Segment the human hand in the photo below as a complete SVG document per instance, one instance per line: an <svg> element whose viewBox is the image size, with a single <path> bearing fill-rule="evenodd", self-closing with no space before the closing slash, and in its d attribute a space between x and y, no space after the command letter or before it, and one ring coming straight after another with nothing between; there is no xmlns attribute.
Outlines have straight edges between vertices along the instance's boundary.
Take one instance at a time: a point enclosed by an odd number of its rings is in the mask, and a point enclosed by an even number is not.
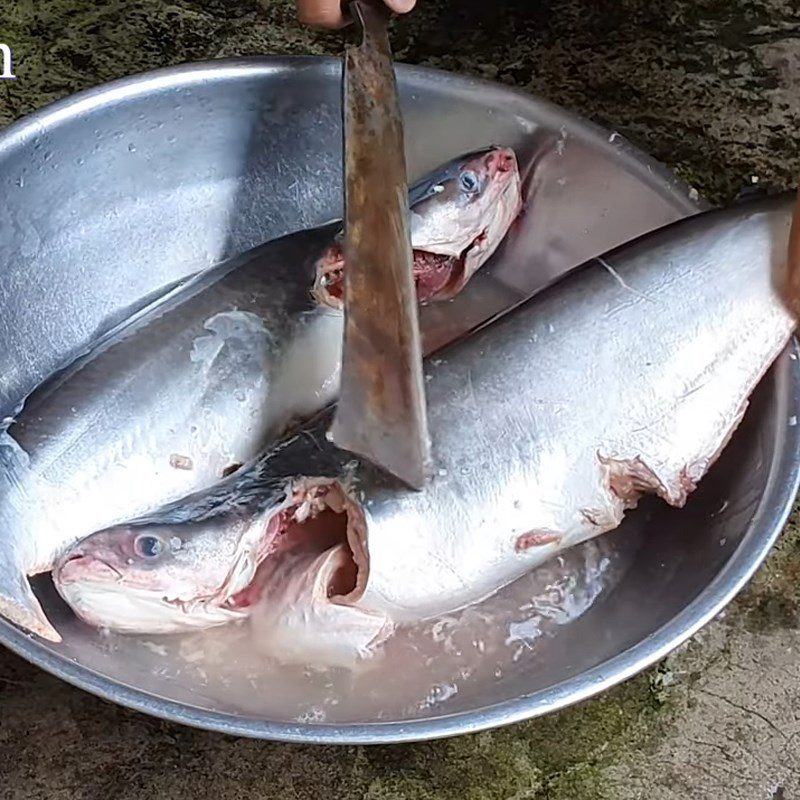
<svg viewBox="0 0 800 800"><path fill-rule="evenodd" d="M301 23L309 26L333 29L343 27L349 21L342 15L342 5L341 0L297 0L298 17ZM417 0L384 0L385 4L395 13L403 14L412 10Z"/></svg>

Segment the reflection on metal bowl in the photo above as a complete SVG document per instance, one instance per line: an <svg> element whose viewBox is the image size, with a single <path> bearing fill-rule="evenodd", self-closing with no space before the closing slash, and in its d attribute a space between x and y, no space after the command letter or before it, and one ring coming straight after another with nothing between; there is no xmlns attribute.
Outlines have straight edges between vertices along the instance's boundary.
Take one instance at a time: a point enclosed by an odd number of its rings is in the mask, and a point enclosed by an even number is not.
<svg viewBox="0 0 800 800"><path fill-rule="evenodd" d="M336 669L324 674L282 669L255 647L245 647L243 628L231 627L193 636L161 639L104 636L76 621L44 580L36 587L65 642L52 646L0 621L0 641L24 658L91 692L148 713L201 727L265 738L312 742L387 742L448 736L537 716L591 696L653 663L711 619L737 592L763 559L788 515L798 484L798 428L784 422L800 408L800 373L788 349L762 383L738 435L683 511L655 502L645 503L614 533L575 549L470 610L403 631L390 644L388 654L357 677ZM8 414L30 390L99 333L182 277L274 237L332 219L341 212L340 72L336 60L311 58L220 61L149 73L95 89L46 108L0 133L0 316L0 410ZM640 234L698 210L686 187L619 137L535 99L495 85L429 70L398 68L406 124L409 171L414 178L459 153L494 143L515 147L526 176L527 210L494 258L454 302L425 308L435 347L510 305L567 269Z"/></svg>

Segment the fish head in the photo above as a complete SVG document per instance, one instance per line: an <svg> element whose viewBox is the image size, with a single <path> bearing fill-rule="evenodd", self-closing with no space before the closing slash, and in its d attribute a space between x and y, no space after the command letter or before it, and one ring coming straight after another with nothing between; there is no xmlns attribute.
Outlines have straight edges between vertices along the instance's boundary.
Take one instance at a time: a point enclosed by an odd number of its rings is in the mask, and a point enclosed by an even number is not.
<svg viewBox="0 0 800 800"><path fill-rule="evenodd" d="M438 173L435 181L411 196L411 233L415 265L415 278L420 302L448 300L456 295L493 254L522 210L521 181L517 159L513 150L505 147L491 147L455 159Z"/></svg>
<svg viewBox="0 0 800 800"><path fill-rule="evenodd" d="M418 299L422 302L448 300L461 291L473 274L485 264L504 238L523 207L520 171L514 150L506 147L494 146L458 157L409 189L409 221L414 261L414 275ZM335 244L321 257L313 294L321 304L341 309L346 256L341 244Z"/></svg>
<svg viewBox="0 0 800 800"><path fill-rule="evenodd" d="M248 617L256 646L267 650L284 663L326 666L355 667L373 658L394 627L386 614L357 607L367 581L366 519L362 509L340 482L305 478L294 481L284 499L264 510L254 525L244 523L244 515L217 515L203 522L184 522L180 524L122 524L91 535L63 554L53 573L54 586L80 619L95 627L122 633L149 635L197 630Z"/></svg>
<svg viewBox="0 0 800 800"><path fill-rule="evenodd" d="M257 564L258 539L247 534L258 527L241 521L221 530L217 521L170 524L123 524L94 533L70 548L58 561L53 572L53 581L58 591L80 618L93 626L123 632L169 633L218 625L245 616L245 611L228 601L252 580Z"/></svg>

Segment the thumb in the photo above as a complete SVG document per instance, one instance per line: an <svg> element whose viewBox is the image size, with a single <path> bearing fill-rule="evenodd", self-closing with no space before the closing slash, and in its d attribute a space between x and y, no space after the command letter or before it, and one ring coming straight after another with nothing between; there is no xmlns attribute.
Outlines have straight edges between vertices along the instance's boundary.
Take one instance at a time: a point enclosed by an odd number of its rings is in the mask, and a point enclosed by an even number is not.
<svg viewBox="0 0 800 800"><path fill-rule="evenodd" d="M312 27L335 29L343 26L346 22L342 13L340 0L297 0L297 8L299 21L303 24Z"/></svg>
<svg viewBox="0 0 800 800"><path fill-rule="evenodd" d="M411 11L415 6L417 0L385 0L386 5L393 11L399 14L403 14Z"/></svg>

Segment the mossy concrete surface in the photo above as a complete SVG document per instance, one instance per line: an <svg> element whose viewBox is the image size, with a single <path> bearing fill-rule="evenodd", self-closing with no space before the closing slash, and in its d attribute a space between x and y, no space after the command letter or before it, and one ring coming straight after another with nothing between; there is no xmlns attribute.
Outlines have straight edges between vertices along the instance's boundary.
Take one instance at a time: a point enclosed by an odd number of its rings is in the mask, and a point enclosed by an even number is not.
<svg viewBox="0 0 800 800"><path fill-rule="evenodd" d="M275 745L233 739L171 725L101 702L54 679L5 652L0 652L0 800L170 798L404 800L673 800L786 800L800 796L800 530L794 520L748 589L722 616L658 667L595 700L545 719L484 734L417 746L336 749ZM723 202L754 186L786 189L800 173L800 21L795 0L493 0L419 0L419 10L393 27L398 59L487 77L519 86L614 128L666 163L713 201ZM0 41L14 46L18 81L0 83L0 125L84 87L152 67L230 55L337 53L339 37L298 28L290 3L243 0L4 0L0 6Z"/></svg>

